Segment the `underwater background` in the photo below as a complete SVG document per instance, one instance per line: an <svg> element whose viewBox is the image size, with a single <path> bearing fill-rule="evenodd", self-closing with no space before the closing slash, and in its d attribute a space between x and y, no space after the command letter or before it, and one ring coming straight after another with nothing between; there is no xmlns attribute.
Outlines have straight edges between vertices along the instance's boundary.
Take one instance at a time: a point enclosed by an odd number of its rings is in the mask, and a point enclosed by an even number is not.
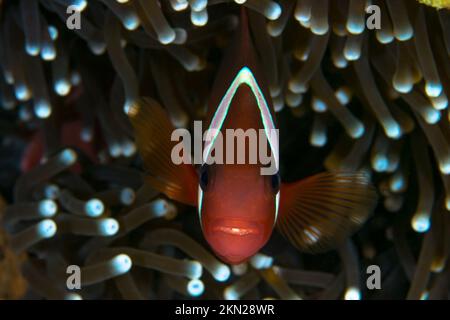
<svg viewBox="0 0 450 320"><path fill-rule="evenodd" d="M0 299L424 299L449 299L450 289L450 117L448 106L450 87L450 1L362 0L46 0L0 0ZM166 108L175 126L190 128L193 120L204 117L214 76L239 22L240 5L248 9L250 28L277 115L280 137L281 178L287 183L326 170L361 170L369 174L379 193L378 205L368 221L354 235L325 254L310 255L299 252L275 230L269 243L247 263L229 267L214 256L203 238L196 210L171 201L143 183L144 171L134 140L133 130L125 112L139 97L150 96ZM81 266L81 289L67 288L67 266ZM381 290L367 288L368 267L376 265L381 269ZM369 29L369 19L379 8L381 28ZM77 11L81 28L76 29Z"/></svg>

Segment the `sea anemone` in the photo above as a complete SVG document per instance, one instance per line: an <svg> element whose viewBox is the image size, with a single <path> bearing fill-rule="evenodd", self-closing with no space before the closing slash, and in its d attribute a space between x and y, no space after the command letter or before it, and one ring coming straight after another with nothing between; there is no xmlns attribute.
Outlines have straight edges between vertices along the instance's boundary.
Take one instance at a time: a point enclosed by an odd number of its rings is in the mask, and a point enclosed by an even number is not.
<svg viewBox="0 0 450 320"><path fill-rule="evenodd" d="M159 299L182 298L255 299L449 299L450 269L450 133L448 103L450 92L450 12L446 9L438 10L415 1L313 0L98 0L5 0L0 2L0 71L1 191L6 203L0 217L0 298L55 299ZM371 176L381 196L377 209L361 230L331 251L318 255L302 254L275 232L266 246L246 263L230 267L215 257L203 239L195 210L171 201L143 183L144 172L126 112L141 97L150 96L166 108L175 127L188 127L205 113L211 87L224 51L237 27L241 5L247 8L251 32L278 118L281 137L281 174L283 181L292 181L325 170L362 170ZM380 267L382 291L367 287L370 265ZM71 266L80 267L82 288L71 288L66 284ZM419 1L441 8L449 7L448 1Z"/></svg>

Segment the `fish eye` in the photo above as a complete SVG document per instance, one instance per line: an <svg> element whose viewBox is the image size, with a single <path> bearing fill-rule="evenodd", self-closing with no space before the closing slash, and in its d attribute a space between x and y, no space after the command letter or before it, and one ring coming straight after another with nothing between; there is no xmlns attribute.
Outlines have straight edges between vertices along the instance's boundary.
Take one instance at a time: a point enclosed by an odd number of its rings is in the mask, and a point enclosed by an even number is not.
<svg viewBox="0 0 450 320"><path fill-rule="evenodd" d="M200 171L200 176L199 183L202 190L205 191L208 185L209 180L208 169L208 165L205 164L201 166Z"/></svg>
<svg viewBox="0 0 450 320"><path fill-rule="evenodd" d="M281 180L279 172L277 172L277 173L271 176L271 185L274 192L275 193L277 193L278 192L280 188Z"/></svg>

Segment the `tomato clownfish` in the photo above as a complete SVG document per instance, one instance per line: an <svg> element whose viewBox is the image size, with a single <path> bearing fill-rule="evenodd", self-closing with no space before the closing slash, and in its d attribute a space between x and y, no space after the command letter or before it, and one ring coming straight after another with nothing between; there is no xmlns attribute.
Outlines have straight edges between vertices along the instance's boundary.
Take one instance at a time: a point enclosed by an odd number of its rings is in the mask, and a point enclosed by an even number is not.
<svg viewBox="0 0 450 320"><path fill-rule="evenodd" d="M268 175L261 175L261 163L251 164L203 164L198 171L192 164L173 164L171 153L176 144L171 138L174 127L164 109L154 100L145 98L131 107L128 113L134 129L137 146L148 172L146 182L171 199L197 207L204 236L216 255L227 263L236 264L243 262L260 250L269 239L274 227L294 245L303 252L319 252L327 249L346 237L366 220L376 204L376 193L365 174L344 172L322 173L294 183L282 183L278 172ZM276 128L273 106L256 56L248 26L246 12L242 8L241 25L225 59L214 84L206 118L209 128L223 132L227 129L262 129L267 132ZM278 144L267 134L267 140L277 168ZM210 151L212 143L205 142L205 149Z"/></svg>

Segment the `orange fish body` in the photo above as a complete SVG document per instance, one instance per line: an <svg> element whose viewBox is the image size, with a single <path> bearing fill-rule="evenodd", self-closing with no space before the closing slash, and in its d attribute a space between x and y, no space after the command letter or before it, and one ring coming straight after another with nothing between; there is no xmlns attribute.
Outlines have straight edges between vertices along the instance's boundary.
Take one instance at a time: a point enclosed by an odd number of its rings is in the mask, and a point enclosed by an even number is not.
<svg viewBox="0 0 450 320"><path fill-rule="evenodd" d="M316 252L325 250L346 237L368 217L376 202L376 194L367 177L360 173L324 173L290 184L281 184L278 169L278 137L271 134L276 129L274 109L253 47L244 8L241 15L241 26L225 59L214 84L207 114L207 128L213 131L212 139L205 141L201 168L197 171L192 164L174 164L171 158L171 151L177 144L170 137L174 129L164 110L153 100L147 98L131 108L129 114L136 133L136 141L148 172L147 182L171 199L197 207L204 235L216 255L226 262L233 264L241 263L258 252L269 239L274 226L295 246L303 251ZM213 150L217 143L216 133L220 132L226 147L232 138L226 135L228 129L247 131L249 129L264 133L258 136L257 154L264 145L275 164L275 170L270 174L262 174L262 168L268 165L260 160L249 162L254 149L250 149L250 142L245 142L245 163L237 162L237 145L233 155L228 148L223 151L223 160L228 156L235 161L223 163L209 162L213 157Z"/></svg>
<svg viewBox="0 0 450 320"><path fill-rule="evenodd" d="M269 239L275 220L276 205L279 186L272 187L272 175L261 175L261 163L251 164L237 164L236 157L232 164L221 164L203 165L200 171L200 187L199 212L204 233L206 239L218 256L227 262L239 263L257 252ZM242 85L237 90L230 105L229 115L223 124L222 132L228 129L240 129L245 130L263 127L253 94L248 86ZM228 143L228 137L224 135L224 146ZM208 179L206 185L201 181ZM224 157L228 155L225 150Z"/></svg>
<svg viewBox="0 0 450 320"><path fill-rule="evenodd" d="M200 182L199 213L205 238L216 254L229 263L239 263L258 252L270 238L275 221L276 212L278 204L279 183L273 186L273 175L261 175L262 164L257 162L250 165L248 144L245 164L238 164L237 157L233 157L232 163L207 165L202 166L201 175L206 175L209 181L205 187ZM269 115L266 120L269 124L270 129L275 129L273 108L261 73L249 33L245 11L241 13L241 26L227 54L213 88L208 110L207 122L210 130L220 115L220 108L227 109L222 125L212 128L220 130L224 138L223 145L228 145L230 139L226 134L226 130L235 130L240 129L245 132L250 129L258 132L265 129L264 116ZM253 90L260 90L265 103L259 103ZM256 86L245 78L253 76ZM258 140L257 148L264 141ZM224 150L224 158L227 158L227 150ZM220 104L224 99L229 102ZM235 155L239 151L235 147Z"/></svg>

